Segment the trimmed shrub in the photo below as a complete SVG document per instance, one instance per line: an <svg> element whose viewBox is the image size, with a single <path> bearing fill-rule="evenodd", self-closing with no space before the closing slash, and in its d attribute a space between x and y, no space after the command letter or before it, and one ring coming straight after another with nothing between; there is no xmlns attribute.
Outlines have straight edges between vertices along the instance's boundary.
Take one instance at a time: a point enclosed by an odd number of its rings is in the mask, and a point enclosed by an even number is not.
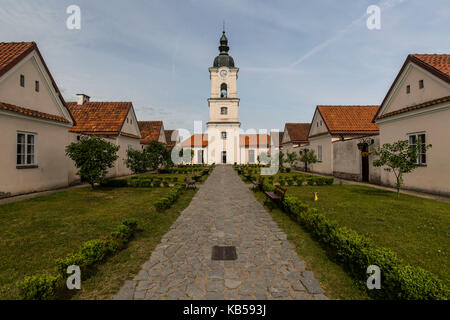
<svg viewBox="0 0 450 320"><path fill-rule="evenodd" d="M60 278L56 276L42 274L40 275L30 276L25 278L25 279L17 284L17 286L23 298L27 300L49 300L55 298L58 287L58 283L60 282Z"/></svg>
<svg viewBox="0 0 450 320"><path fill-rule="evenodd" d="M97 239L91 240L83 243L80 249L80 253L83 257L85 264L89 266L95 263L103 260L108 254L112 253L118 249L113 242L106 240Z"/></svg>
<svg viewBox="0 0 450 320"><path fill-rule="evenodd" d="M154 204L155 207L157 211L162 211L171 207L172 204L177 200L183 189L183 185L175 185L167 194L167 195L157 200Z"/></svg>
<svg viewBox="0 0 450 320"><path fill-rule="evenodd" d="M66 272L68 267L72 265L76 265L80 267L81 268L87 265L84 259L84 256L79 253L74 253L76 254L70 254L68 255L64 258L60 258L56 259L55 263L56 265L55 269L58 274L62 277L67 277L67 273Z"/></svg>
<svg viewBox="0 0 450 320"><path fill-rule="evenodd" d="M353 277L362 282L367 279L366 269L370 265L376 265L380 267L382 278L382 286L380 290L372 290L368 292L375 298L388 299L427 299L431 300L440 299L448 299L450 295L449 290L444 283L431 273L421 268L405 265L392 250L376 246L370 239L346 227L340 227L333 221L327 219L315 209L311 209L295 196L284 196L282 209L307 230L325 246L336 261L342 264Z"/></svg>
<svg viewBox="0 0 450 320"><path fill-rule="evenodd" d="M100 184L101 187L116 188L123 187L127 187L128 185L128 181L124 179L109 179L102 181Z"/></svg>

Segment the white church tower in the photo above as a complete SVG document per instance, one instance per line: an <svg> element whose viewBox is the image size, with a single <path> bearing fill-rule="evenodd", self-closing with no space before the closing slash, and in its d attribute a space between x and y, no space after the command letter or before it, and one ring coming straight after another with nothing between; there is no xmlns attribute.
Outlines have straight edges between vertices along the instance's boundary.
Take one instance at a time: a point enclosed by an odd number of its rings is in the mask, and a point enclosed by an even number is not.
<svg viewBox="0 0 450 320"><path fill-rule="evenodd" d="M239 69L235 67L233 58L229 54L228 40L224 30L220 39L219 54L214 60L213 67L209 68L211 84L211 94L208 100L209 108L209 122L207 123L208 141L208 163L225 164L241 163L240 158L240 142L239 138L240 130L240 124L238 115L239 103L240 98L237 98L237 88L236 83Z"/></svg>

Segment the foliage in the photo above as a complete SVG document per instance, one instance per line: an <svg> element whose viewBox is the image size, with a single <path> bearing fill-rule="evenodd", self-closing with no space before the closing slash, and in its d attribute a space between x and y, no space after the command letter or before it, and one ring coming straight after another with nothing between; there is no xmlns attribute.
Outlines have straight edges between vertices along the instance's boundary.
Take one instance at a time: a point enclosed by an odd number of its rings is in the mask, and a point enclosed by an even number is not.
<svg viewBox="0 0 450 320"><path fill-rule="evenodd" d="M45 300L54 299L56 295L58 284L60 278L56 276L42 274L40 275L30 276L25 278L25 279L17 284L19 289L20 293L24 299L29 300Z"/></svg>
<svg viewBox="0 0 450 320"><path fill-rule="evenodd" d="M305 165L305 172L307 172L309 163L310 164L317 163L318 160L316 155L315 154L314 150L305 150L300 157L300 161L304 163Z"/></svg>
<svg viewBox="0 0 450 320"><path fill-rule="evenodd" d="M168 148L163 144L157 141L151 141L144 150L145 156L148 162L148 166L152 171L156 170L160 167L166 166L172 163L171 160L171 154Z"/></svg>
<svg viewBox="0 0 450 320"><path fill-rule="evenodd" d="M284 153L280 150L279 151L278 155L279 159L279 165L281 169L283 168L283 164L286 162L286 158Z"/></svg>
<svg viewBox="0 0 450 320"><path fill-rule="evenodd" d="M159 211L162 211L171 207L171 206L178 198L182 192L183 190L183 186L181 185L175 185L168 193L167 195L157 200L154 204L155 208Z"/></svg>
<svg viewBox="0 0 450 320"><path fill-rule="evenodd" d="M64 284L61 280L67 277L67 268L72 265L76 265L82 270L104 260L109 255L114 253L130 239L137 228L137 221L133 219L129 219L123 221L116 231L112 233L110 238L106 239L96 239L84 242L81 246L79 252L67 255L65 258L58 258L55 262L55 270L58 276L46 275L44 274L27 277L22 281L17 284L23 299L33 299L38 300L51 299L55 298L58 289L62 288Z"/></svg>
<svg viewBox="0 0 450 320"><path fill-rule="evenodd" d="M141 173L145 173L148 169L150 165L148 160L147 153L143 150L128 149L127 152L127 158L125 161L126 166L135 174Z"/></svg>
<svg viewBox="0 0 450 320"><path fill-rule="evenodd" d="M394 173L396 180L397 198L399 197L400 191L403 184L403 175L411 172L420 165L417 160L420 153L424 153L429 148L431 148L431 144L427 145L421 144L419 140L419 147L410 146L407 140L401 140L391 144L387 143L381 147L373 150L373 154L380 157L372 163L374 166L379 167L385 166L386 171Z"/></svg>
<svg viewBox="0 0 450 320"><path fill-rule="evenodd" d="M297 154L294 152L290 152L292 153L287 153L286 156L286 162L289 163L290 167L292 168L294 165L295 161L297 161Z"/></svg>
<svg viewBox="0 0 450 320"><path fill-rule="evenodd" d="M448 299L449 291L445 284L433 274L421 268L405 265L392 250L376 246L370 239L357 233L345 227L340 227L333 221L328 220L325 216L310 208L295 196L287 196L283 200L283 209L291 218L313 234L330 252L333 257L347 269L352 276L362 283L368 278L366 270L369 265L376 265L380 267L382 276L382 286L380 290L374 290L369 292L374 298L389 299L425 299L429 300L440 299Z"/></svg>
<svg viewBox="0 0 450 320"><path fill-rule="evenodd" d="M100 182L100 186L103 187L111 188L128 187L128 181L125 179L108 179Z"/></svg>
<svg viewBox="0 0 450 320"><path fill-rule="evenodd" d="M66 154L75 162L75 166L79 169L77 173L83 181L87 181L93 188L96 183L99 183L103 180L107 173L107 169L113 167L114 163L118 158L117 153L120 147L113 144L103 139L96 136L82 136L80 141L73 143L66 147Z"/></svg>

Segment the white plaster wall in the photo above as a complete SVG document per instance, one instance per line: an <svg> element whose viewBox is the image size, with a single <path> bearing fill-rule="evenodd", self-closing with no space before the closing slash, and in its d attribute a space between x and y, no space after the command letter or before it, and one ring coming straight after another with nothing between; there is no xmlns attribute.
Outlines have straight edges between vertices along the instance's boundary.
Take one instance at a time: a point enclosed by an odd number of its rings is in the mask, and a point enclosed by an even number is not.
<svg viewBox="0 0 450 320"><path fill-rule="evenodd" d="M0 126L1 130L0 139L0 144L2 152L0 159L0 192L9 192L13 195L45 190L54 188L63 187L68 185L68 162L65 153L65 148L69 143L69 135L67 126L61 126L32 119L27 117L21 118L11 113L11 115L2 112L0 115ZM20 169L16 169L17 139L17 135L18 131L32 133L36 133L35 150L38 168Z"/></svg>
<svg viewBox="0 0 450 320"><path fill-rule="evenodd" d="M378 122L380 130L380 144L388 143L392 143L399 140L407 140L409 133L422 132L426 133L427 144L432 144L432 148L427 151L427 165L424 167L420 167L411 173L404 175L404 187L406 188L424 191L432 193L450 195L450 131L449 127L450 121L450 106L445 109L416 116L385 122ZM394 186L395 182L394 174L383 171L381 173L382 183Z"/></svg>

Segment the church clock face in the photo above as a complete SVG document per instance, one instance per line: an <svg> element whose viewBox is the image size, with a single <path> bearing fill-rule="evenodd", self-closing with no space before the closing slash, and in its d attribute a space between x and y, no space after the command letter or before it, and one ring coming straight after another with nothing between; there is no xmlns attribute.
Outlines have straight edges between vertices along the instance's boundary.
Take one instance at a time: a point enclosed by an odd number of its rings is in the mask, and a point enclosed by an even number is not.
<svg viewBox="0 0 450 320"><path fill-rule="evenodd" d="M221 70L220 73L221 78L226 78L228 74L227 70Z"/></svg>

